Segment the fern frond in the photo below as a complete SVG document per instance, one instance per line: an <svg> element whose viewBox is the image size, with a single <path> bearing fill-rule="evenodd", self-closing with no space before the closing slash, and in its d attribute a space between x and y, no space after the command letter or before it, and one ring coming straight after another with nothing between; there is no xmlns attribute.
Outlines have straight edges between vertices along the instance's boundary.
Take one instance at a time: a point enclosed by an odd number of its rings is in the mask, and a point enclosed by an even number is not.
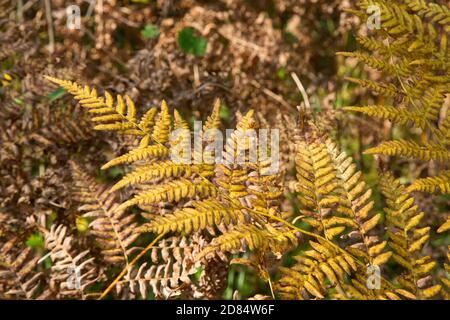
<svg viewBox="0 0 450 320"><path fill-rule="evenodd" d="M201 198L205 198L217 195L217 190L214 185L211 184L202 180L192 181L181 178L181 179L163 184L153 186L146 190L138 194L131 199L121 204L116 210L123 210L134 205L145 205L154 204L161 201L170 202L177 202L183 199L189 198L190 199L197 197Z"/></svg>
<svg viewBox="0 0 450 320"><path fill-rule="evenodd" d="M408 189L409 192L416 191L421 191L431 193L438 191L444 194L450 194L450 171L442 171L439 176L425 178L414 181Z"/></svg>
<svg viewBox="0 0 450 320"><path fill-rule="evenodd" d="M395 86L389 83L388 84L380 83L370 80L366 79L362 79L349 77L345 77L346 80L359 85L362 87L371 89L372 91L376 93L381 94L387 97L393 97L398 96L399 92Z"/></svg>
<svg viewBox="0 0 450 320"><path fill-rule="evenodd" d="M248 195L247 187L245 184L248 178L248 171L240 169L241 170L227 168L227 166L223 165L218 165L219 172L219 176L216 182L221 187L227 192L231 198L235 199L239 198L243 198Z"/></svg>
<svg viewBox="0 0 450 320"><path fill-rule="evenodd" d="M420 112L419 110L419 115L421 114L422 121L426 123L427 127L434 128L434 124L439 120L440 112L446 98L446 94L449 90L447 85L434 84L432 87L421 90L415 94L419 97L418 101Z"/></svg>
<svg viewBox="0 0 450 320"><path fill-rule="evenodd" d="M215 181L230 198L235 199L243 198L249 194L246 183L250 169L248 165L238 164L237 161L240 152L247 152L255 141L256 137L247 135L251 130L257 128L257 123L254 115L254 111L251 110L237 123L236 128L226 142L225 151L223 155L225 163L217 165L217 178ZM248 155L244 154L245 159L242 159L244 163L248 163Z"/></svg>
<svg viewBox="0 0 450 320"><path fill-rule="evenodd" d="M298 194L298 199L304 207L299 211L312 219L305 220L319 231L324 233L327 238L331 239L344 231L346 225L354 223L350 220L340 219L335 219L328 221L330 210L338 204L339 198L335 191L337 187L336 177L336 173L333 167L331 158L327 151L326 146L318 139L315 141L300 141L297 146L297 153L295 158L297 173L297 182L294 187Z"/></svg>
<svg viewBox="0 0 450 320"><path fill-rule="evenodd" d="M375 202L370 200L372 190L366 187L365 183L361 177L362 173L357 169L351 158L346 155L345 152L341 152L335 143L330 138L326 142L327 148L336 169L336 175L339 187L338 191L340 200L336 210L353 221L349 228L353 231L353 238L361 238L346 249L350 252L362 258L372 265L381 265L387 262L392 253L384 251L387 241L380 242L378 238L374 236L370 236L370 231L375 228L381 218L381 214L370 214Z"/></svg>
<svg viewBox="0 0 450 320"><path fill-rule="evenodd" d="M450 145L450 113L449 113L440 125L438 130L436 134L437 138L444 144L446 145Z"/></svg>
<svg viewBox="0 0 450 320"><path fill-rule="evenodd" d="M375 117L388 120L405 125L412 123L418 127L425 129L428 122L423 119L423 113L411 112L404 108L397 108L389 106L383 106L378 105L378 106L349 107L345 107L342 109L349 111L353 111L362 113L372 117Z"/></svg>
<svg viewBox="0 0 450 320"><path fill-rule="evenodd" d="M368 263L380 265L386 262L391 254L385 251L386 241L380 242L378 238L370 234L380 220L381 214L370 214L374 204L370 199L372 191L367 188L361 177L361 172L357 171L356 166L351 159L344 153L339 151L338 147L330 139L318 138L311 141L306 139L298 143L298 150L296 158L297 178L298 182L294 185L295 191L299 193L298 200L303 206L299 211L307 217L302 219L330 240L339 235L344 238L351 233L351 241L347 242L346 250L359 257Z"/></svg>
<svg viewBox="0 0 450 320"><path fill-rule="evenodd" d="M276 283L276 288L282 299L300 299L300 300L312 298L324 299L330 287L333 287L344 282L346 275L350 275L357 270L357 263L351 256L340 252L326 242L322 241L316 242L310 240L311 249L306 251L300 256L295 257L296 262L294 266L290 268L279 268L282 273L282 278Z"/></svg>
<svg viewBox="0 0 450 320"><path fill-rule="evenodd" d="M449 300L450 298L450 245L448 246L447 247L447 257L446 255L447 260L445 264L444 262L444 269L446 272L446 277L443 277L441 280L444 286L442 292L443 290L443 295L446 300Z"/></svg>
<svg viewBox="0 0 450 320"><path fill-rule="evenodd" d="M392 53L398 56L404 55L408 55L408 50L400 43L395 43L387 46L385 42L380 41L374 37L356 36L356 39L361 46L366 50L375 52L381 55L388 55ZM354 79L357 80L359 79Z"/></svg>
<svg viewBox="0 0 450 320"><path fill-rule="evenodd" d="M165 161L163 162L157 162L147 165L139 166L133 171L129 173L112 187L110 191L113 192L129 185L134 185L147 182L159 178L192 177L195 173L205 177L213 176L214 172L210 171L210 166L202 164L177 164L170 161Z"/></svg>
<svg viewBox="0 0 450 320"><path fill-rule="evenodd" d="M153 134L152 132L152 137L153 139L161 144L163 144L169 141L169 135L171 128L171 118L168 107L165 101L162 101L161 107L161 111L159 115L159 118L154 127Z"/></svg>
<svg viewBox="0 0 450 320"><path fill-rule="evenodd" d="M197 236L190 239L183 237L173 237L160 241L157 247L152 249L151 254L151 263L145 262L138 267L130 268L123 280L119 281L116 286L117 292L120 293L127 291L130 293L125 293L127 298L133 298L140 295L143 299L147 299L150 287L157 298L172 298L180 294L180 290L183 286L192 285L192 280L189 278L196 273L200 263L196 258L204 242L202 238Z"/></svg>
<svg viewBox="0 0 450 320"><path fill-rule="evenodd" d="M153 107L152 107L143 115L139 123L139 127L143 128L146 132L149 132L151 128L155 125L155 118L158 112L157 108Z"/></svg>
<svg viewBox="0 0 450 320"><path fill-rule="evenodd" d="M79 253L75 253L72 247L73 238L67 235L67 227L60 225L52 225L50 230L45 233L45 247L50 251L47 255L40 259L40 262L49 256L53 263L51 268L52 272L51 276L53 280L59 287L59 292L62 296L86 298L86 290L98 280L98 273L95 266L93 258L88 258L89 250L86 250Z"/></svg>
<svg viewBox="0 0 450 320"><path fill-rule="evenodd" d="M59 85L75 97L73 98L78 100L81 106L87 109L89 113L96 115L91 119L98 124L93 128L97 130L118 131L124 134L128 134L138 136L144 136L149 134L149 128L145 126L141 126L136 117L136 108L133 102L129 96L122 97L121 95L118 95L115 102L111 94L105 91L104 97L99 97L97 91L87 86L83 87L74 82L57 79L52 77L46 76L47 80Z"/></svg>
<svg viewBox="0 0 450 320"><path fill-rule="evenodd" d="M450 9L448 6L442 5L435 3L428 3L424 0L405 0L405 2L411 10L415 11L418 14L427 18L430 18L432 22L436 22L443 25L450 25Z"/></svg>
<svg viewBox="0 0 450 320"><path fill-rule="evenodd" d="M262 228L252 224L238 224L231 230L213 239L211 243L199 254L198 259L211 255L218 251L236 253L244 250L247 246L249 250L253 251L258 249L264 252L268 250L275 253L283 252L288 248L297 243L297 238L292 230L279 230L269 225L266 225Z"/></svg>
<svg viewBox="0 0 450 320"><path fill-rule="evenodd" d="M434 160L438 161L445 162L450 160L450 152L446 148L439 145L430 143L422 144L417 143L411 140L396 140L390 141L382 142L379 146L365 150L365 154L382 154L392 156L401 156L406 158L419 159L425 161Z"/></svg>
<svg viewBox="0 0 450 320"><path fill-rule="evenodd" d="M210 200L198 201L193 201L190 203L190 207L179 209L172 214L168 214L163 216L156 216L153 221L142 227L143 232L154 232L159 234L172 231L187 234L197 231L206 229L208 227L218 226L220 223L225 222L225 225L237 224L239 222L243 222L244 216L240 209L236 209L229 206L225 206L217 200L209 199Z"/></svg>
<svg viewBox="0 0 450 320"><path fill-rule="evenodd" d="M155 158L163 158L169 156L169 149L162 145L151 145L149 146L135 149L123 155L111 160L100 168L103 170L108 169L108 168L122 164L135 162L143 160L147 160Z"/></svg>
<svg viewBox="0 0 450 320"><path fill-rule="evenodd" d="M366 10L370 6L376 5L381 8L381 20L383 29L387 31L391 35L416 34L416 38L422 39L425 32L426 27L431 28L433 27L430 25L423 25L425 24L421 19L417 19L414 15L409 14L406 8L395 3L378 0L376 1L361 1L357 4L363 9Z"/></svg>
<svg viewBox="0 0 450 320"><path fill-rule="evenodd" d="M393 258L396 262L407 270L407 274L402 275L398 280L401 284L419 298L429 298L438 294L441 288L440 285L427 286L426 281L423 280L435 266L436 262L432 260L430 256L423 256L417 255L429 240L429 227L418 227L424 216L424 212L418 212L418 207L414 204L414 200L402 185L390 173L385 173L380 180L380 188L383 194L387 199L387 208L385 209L387 222L393 227L388 233L390 240L389 244L393 251Z"/></svg>
<svg viewBox="0 0 450 320"><path fill-rule="evenodd" d="M207 132L205 131L212 129L219 129L221 124L220 113L220 108L221 104L220 99L216 99L214 103L212 112L211 113L208 117L203 128L203 131Z"/></svg>
<svg viewBox="0 0 450 320"><path fill-rule="evenodd" d="M108 186L97 183L94 178L89 175L75 162L70 162L72 172L75 182L74 195L82 204L77 210L83 213L83 217L90 220L88 234L93 236L101 248L101 253L105 261L109 263L128 263L128 256L134 248L131 246L140 235L137 231L137 225L133 215L130 215L123 211L115 210L118 205L118 200L115 194L108 191Z"/></svg>
<svg viewBox="0 0 450 320"><path fill-rule="evenodd" d="M18 299L43 299L52 295L49 289L45 289L42 293L38 293L41 289L43 274L42 272L35 272L35 271L39 258L34 255L31 248L26 248L21 251L17 252L15 245L16 239L12 239L0 247L0 288L2 288L0 295L3 299L9 299L13 298Z"/></svg>
<svg viewBox="0 0 450 320"><path fill-rule="evenodd" d="M382 0L362 0L357 3L359 8L358 12L368 18L367 10L371 5L381 9L381 29L369 35L358 36L358 42L370 52L376 51L376 55L357 52L341 54L350 57L354 57L368 65L388 75L387 81L347 79L366 87L391 99L393 106L368 106L360 108L351 107L347 109L371 116L390 120L395 124L411 124L421 129L423 139L421 143L411 140L388 141L366 151L369 154L379 153L389 155L396 155L426 161L435 160L447 163L449 159L450 124L446 117L442 122L440 117L445 114L445 100L450 91L449 82L450 59L448 42L449 22L449 6L434 3L424 0L408 0L402 3L394 3ZM393 90L385 90L386 86ZM424 186L421 190L428 190ZM430 186L429 190L436 189ZM428 179L426 183L432 183Z"/></svg>
<svg viewBox="0 0 450 320"><path fill-rule="evenodd" d="M350 298L358 300L396 300L409 299L414 300L418 298L413 294L407 290L400 288L390 288L382 283L380 289L374 290L368 288L367 282L368 278L364 272L360 272L353 278L349 284L346 283L342 285L343 291L347 294L343 297L339 293L336 298L346 299Z"/></svg>
<svg viewBox="0 0 450 320"><path fill-rule="evenodd" d="M363 52L339 52L336 54L341 56L354 58L377 70L381 70L386 72L392 76L400 75L405 76L411 72L409 64L405 63L406 62L395 64L390 64L389 62L378 59Z"/></svg>
<svg viewBox="0 0 450 320"><path fill-rule="evenodd" d="M445 222L439 227L437 231L438 233L442 233L446 231L450 230L450 215Z"/></svg>

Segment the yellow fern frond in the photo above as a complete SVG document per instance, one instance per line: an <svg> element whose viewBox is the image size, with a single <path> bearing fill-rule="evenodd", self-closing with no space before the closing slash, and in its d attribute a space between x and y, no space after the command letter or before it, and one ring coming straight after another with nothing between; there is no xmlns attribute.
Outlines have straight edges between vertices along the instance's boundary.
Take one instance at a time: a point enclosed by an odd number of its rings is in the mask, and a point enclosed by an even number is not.
<svg viewBox="0 0 450 320"><path fill-rule="evenodd" d="M443 25L450 25L450 9L448 6L442 5L435 3L428 3L424 0L405 0L405 2L411 10L415 11L418 14L427 18L431 18L431 22L436 22ZM447 30L450 31L450 29Z"/></svg>
<svg viewBox="0 0 450 320"><path fill-rule="evenodd" d="M439 227L437 231L438 233L442 233L446 231L450 230L450 215L445 222Z"/></svg>
<svg viewBox="0 0 450 320"><path fill-rule="evenodd" d="M185 129L189 130L189 124L184 119L178 111L179 110L174 110L174 128L175 130L180 129Z"/></svg>
<svg viewBox="0 0 450 320"><path fill-rule="evenodd" d="M107 169L121 164L134 162L142 160L147 160L155 158L164 157L169 157L169 149L161 145L157 144L142 148L138 148L131 151L123 155L111 160L100 168L103 170Z"/></svg>
<svg viewBox="0 0 450 320"><path fill-rule="evenodd" d="M347 294L343 298L341 294L339 294L335 297L339 299L346 298L350 298L358 300L395 300L410 299L414 300L418 298L412 293L407 290L400 288L390 288L382 283L380 288L375 290L368 288L367 283L368 279L366 273L357 273L357 275L351 280L350 284L342 284L343 291Z"/></svg>
<svg viewBox="0 0 450 320"><path fill-rule="evenodd" d="M337 55L354 58L366 64L375 69L384 71L393 76L400 75L404 76L411 72L410 67L407 63L402 63L393 65L386 61L381 60L371 56L363 52L338 52Z"/></svg>
<svg viewBox="0 0 450 320"><path fill-rule="evenodd" d="M418 227L424 216L424 213L418 211L418 206L414 204L414 198L412 198L404 186L389 173L385 173L381 178L380 183L380 188L383 194L387 199L387 208L385 209L387 222L393 227L388 233L390 240L389 244L393 251L393 258L396 262L407 270L407 273L400 276L397 280L419 298L429 298L438 294L441 288L440 285L429 286L426 281L419 280L426 277L436 264L429 256L420 256L420 252L429 239L430 227Z"/></svg>
<svg viewBox="0 0 450 320"><path fill-rule="evenodd" d="M248 174L247 170L233 170L226 168L228 167L222 164L218 166L219 176L216 182L218 186L222 187L224 191L228 193L231 198L235 199L244 197L248 195L247 187L245 183L248 178Z"/></svg>
<svg viewBox="0 0 450 320"><path fill-rule="evenodd" d="M168 214L163 216L156 216L153 221L143 226L142 229L145 232L150 232L163 233L173 231L180 232L187 234L210 227L218 225L223 222L227 225L235 224L239 221L243 222L244 216L240 209L236 209L229 206L225 206L217 200L209 199L210 200L198 201L194 201L191 203L191 207L179 209L172 214Z"/></svg>
<svg viewBox="0 0 450 320"><path fill-rule="evenodd" d="M221 122L220 117L220 108L221 104L220 99L216 99L214 103L213 109L211 114L207 119L203 128L204 132L210 129L219 129L220 127Z"/></svg>
<svg viewBox="0 0 450 320"><path fill-rule="evenodd" d="M425 144L420 144L415 142L411 140L395 140L393 141L389 141L383 142L379 145L377 147L371 148L365 151L365 154L383 154L393 156L403 156L401 157L420 159L424 161L434 160L438 161L445 162L450 160L450 152L444 147L437 144L433 144L429 143Z"/></svg>
<svg viewBox="0 0 450 320"><path fill-rule="evenodd" d="M179 201L183 198L193 198L197 197L204 198L217 195L217 190L214 185L211 184L202 180L196 181L192 181L185 179L181 179L162 184L156 185L138 194L131 199L121 204L117 210L123 210L134 205L146 205L158 203L159 201L170 202Z"/></svg>
<svg viewBox="0 0 450 320"><path fill-rule="evenodd" d="M216 251L229 252L238 252L243 250L243 242L250 250L254 250L258 249L264 252L268 250L272 252L277 253L284 251L287 248L297 243L297 238L292 230L279 230L267 225L263 228L260 228L255 225L245 224L238 224L230 231L213 239L209 246L204 249L199 255L198 259L210 255Z"/></svg>
<svg viewBox="0 0 450 320"><path fill-rule="evenodd" d="M393 105L369 106L359 108L349 107L348 110L364 113L368 116L391 120L394 124L411 125L421 129L421 143L411 140L388 141L366 151L367 154L375 154L396 155L426 161L435 160L448 164L450 157L450 121L445 106L446 97L450 92L450 79L448 75L450 70L450 58L448 42L448 34L450 30L449 7L426 0L407 0L401 3L382 0L362 0L357 3L359 15L369 20L368 7L375 7L381 10L381 28L376 32L358 36L357 41L371 53L358 52L342 53L343 56L355 58L367 65L382 72L386 76L372 80L347 79L384 96L381 100L383 104L389 102ZM439 183L445 191L445 172L440 178L421 181L414 185L417 189L434 191Z"/></svg>
<svg viewBox="0 0 450 320"><path fill-rule="evenodd" d="M344 231L346 225L353 223L344 219L329 219L329 213L331 209L336 206L339 201L339 197L335 191L337 187L336 177L336 173L332 165L332 161L323 142L319 140L313 141L300 141L297 146L297 152L295 160L297 171L297 182L294 186L295 190L298 194L298 199L303 206L300 212L305 215L311 218L305 220L313 225L328 238L331 239Z"/></svg>
<svg viewBox="0 0 450 320"><path fill-rule="evenodd" d="M296 264L290 268L279 268L282 273L282 278L276 283L276 288L282 299L302 299L314 298L323 299L328 291L328 281L333 287L344 282L346 275L350 275L357 270L357 263L350 255L344 254L338 251L327 243L322 241L317 242L309 241L312 249L304 252L301 256L295 256Z"/></svg>
<svg viewBox="0 0 450 320"><path fill-rule="evenodd" d="M169 160L168 161L158 162L147 165L139 166L133 171L129 173L111 188L111 193L128 185L135 185L153 180L153 179L164 178L186 177L190 177L196 173L204 177L208 177L214 174L211 170L210 166L201 164L176 164Z"/></svg>
<svg viewBox="0 0 450 320"><path fill-rule="evenodd" d="M443 295L446 300L449 300L450 298L450 245L448 245L447 248L447 254L446 256L447 260L444 264L444 270L447 272L446 277L443 277L441 280L444 286Z"/></svg>
<svg viewBox="0 0 450 320"><path fill-rule="evenodd" d="M124 134L140 136L144 136L149 133L149 128L141 127L137 121L136 116L136 108L133 102L129 96L122 97L121 95L117 95L116 102L109 92L105 92L104 97L99 97L96 90L92 89L88 86L83 87L74 82L54 78L46 76L49 81L59 85L75 97L73 98L78 100L81 106L87 109L89 113L95 115L91 120L97 123L94 128L97 130L118 131Z"/></svg>
<svg viewBox="0 0 450 320"><path fill-rule="evenodd" d="M376 117L378 118L385 119L405 125L411 123L415 124L418 127L422 128L426 128L428 122L423 119L423 113L411 112L406 109L402 108L397 108L389 106L383 106L378 105L378 106L351 107L345 107L342 109L349 111L353 111L362 113L372 117Z"/></svg>
<svg viewBox="0 0 450 320"><path fill-rule="evenodd" d="M152 138L156 141L162 144L163 144L169 141L169 136L171 128L171 118L168 107L165 101L162 101L161 107L161 111L159 115L159 118L154 127L153 133L152 134Z"/></svg>
<svg viewBox="0 0 450 320"><path fill-rule="evenodd" d="M360 85L361 87L368 88L375 92L379 94L381 94L387 97L393 97L397 95L399 93L397 89L394 85L390 84L378 83L374 81L366 79L361 79L349 77L345 77L345 80L349 81L356 84Z"/></svg>
<svg viewBox="0 0 450 320"><path fill-rule="evenodd" d="M144 130L148 132L155 124L155 121L154 121L156 114L157 116L158 111L156 107L152 107L144 114L139 123L139 126Z"/></svg>
<svg viewBox="0 0 450 320"><path fill-rule="evenodd" d="M416 191L422 191L426 192L431 193L438 191L445 194L450 194L450 171L442 171L439 176L425 178L414 181L408 189L409 192Z"/></svg>
<svg viewBox="0 0 450 320"><path fill-rule="evenodd" d="M336 175L339 188L337 189L340 199L339 204L336 210L353 221L350 230L354 231L360 236L361 240L346 248L350 252L362 258L372 265L381 265L387 262L392 253L384 251L386 247L386 241L380 242L378 238L370 235L370 231L376 227L381 218L381 214L370 214L375 202L370 200L372 190L366 187L365 183L361 177L362 173L358 171L356 166L350 158L345 153L340 151L336 144L330 139L327 139L326 145L336 171Z"/></svg>
<svg viewBox="0 0 450 320"><path fill-rule="evenodd" d="M371 235L371 230L375 228L381 219L381 214L372 214L373 202L369 200L372 193L371 189L367 188L351 158L341 151L331 139L319 138L311 140L306 139L298 143L298 149L296 157L297 183L293 186L298 194L298 199L302 206L299 211L306 217L302 220L308 223L330 240L339 235L352 234L352 240L346 246L346 250L359 257L368 263L380 265L386 263L392 253L385 251L386 241L380 242L378 238Z"/></svg>
<svg viewBox="0 0 450 320"><path fill-rule="evenodd" d="M221 187L223 191L227 193L230 198L237 199L242 198L248 195L248 187L245 182L247 181L250 168L247 164L250 156L246 153L257 137L253 135L246 135L249 133L255 133L254 129L258 126L254 115L254 111L251 110L237 123L236 128L226 142L224 155L223 156L225 163L217 166L218 172L216 181L217 185ZM239 152L244 152L243 164L238 164L237 161Z"/></svg>

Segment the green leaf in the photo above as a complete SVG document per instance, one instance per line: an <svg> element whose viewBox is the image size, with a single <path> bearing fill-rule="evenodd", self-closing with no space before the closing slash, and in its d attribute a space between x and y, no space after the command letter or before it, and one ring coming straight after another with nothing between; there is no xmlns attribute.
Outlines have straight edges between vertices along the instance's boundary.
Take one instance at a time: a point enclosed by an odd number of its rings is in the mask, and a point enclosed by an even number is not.
<svg viewBox="0 0 450 320"><path fill-rule="evenodd" d="M144 29L141 30L141 35L146 39L152 39L157 37L160 33L158 26L151 24L147 24Z"/></svg>
<svg viewBox="0 0 450 320"><path fill-rule="evenodd" d="M180 47L185 53L192 54L196 56L202 56L206 53L207 45L207 39L201 36L197 36L194 28L190 27L185 27L179 32L178 37L178 43Z"/></svg>
<svg viewBox="0 0 450 320"><path fill-rule="evenodd" d="M286 79L287 73L286 69L282 67L283 68L278 69L277 72L277 77L281 80L282 80Z"/></svg>
<svg viewBox="0 0 450 320"><path fill-rule="evenodd" d="M48 97L50 101L54 101L58 99L63 96L66 92L64 88L60 87L59 88L48 94L47 97Z"/></svg>
<svg viewBox="0 0 450 320"><path fill-rule="evenodd" d="M225 120L229 120L231 117L231 111L228 107L228 106L222 103L220 110L220 111L219 115L221 119Z"/></svg>
<svg viewBox="0 0 450 320"><path fill-rule="evenodd" d="M15 103L19 105L23 105L24 103L24 101L23 100L18 98L15 98L13 99Z"/></svg>
<svg viewBox="0 0 450 320"><path fill-rule="evenodd" d="M37 233L30 235L30 236L26 241L26 245L32 248L44 248L44 240L42 234L38 233Z"/></svg>

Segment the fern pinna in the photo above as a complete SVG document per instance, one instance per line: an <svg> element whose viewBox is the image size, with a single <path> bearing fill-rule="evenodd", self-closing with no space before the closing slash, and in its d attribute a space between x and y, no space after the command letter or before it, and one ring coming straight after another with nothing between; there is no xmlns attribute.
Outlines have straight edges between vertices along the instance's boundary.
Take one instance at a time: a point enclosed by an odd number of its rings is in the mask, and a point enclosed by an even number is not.
<svg viewBox="0 0 450 320"><path fill-rule="evenodd" d="M393 123L414 128L410 138L383 142L379 145L364 151L368 154L379 154L404 157L425 161L434 161L441 170L436 176L415 180L408 190L449 193L449 182L448 165L450 158L449 142L450 130L450 116L445 103L446 95L450 94L450 50L448 44L450 33L450 8L446 5L424 0L399 0L395 1L373 0L360 0L357 4L358 8L355 12L363 22L372 22L378 19L379 25L370 27L366 35L357 36L357 40L364 51L338 53L341 55L354 58L385 75L385 81L349 78L348 80L368 88L379 95L380 104L357 107L346 107L347 110L359 112L372 117L389 120ZM375 7L381 16L369 16Z"/></svg>

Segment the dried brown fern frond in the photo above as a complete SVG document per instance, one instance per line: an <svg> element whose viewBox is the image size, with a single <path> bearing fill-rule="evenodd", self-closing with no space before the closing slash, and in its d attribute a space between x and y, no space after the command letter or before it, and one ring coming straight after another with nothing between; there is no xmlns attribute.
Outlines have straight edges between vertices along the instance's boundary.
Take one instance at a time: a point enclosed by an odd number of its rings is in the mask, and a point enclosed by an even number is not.
<svg viewBox="0 0 450 320"><path fill-rule="evenodd" d="M200 260L201 273L197 284L190 289L193 291L192 296L195 298L218 299L221 297L228 284L228 275L230 264L229 259L223 254L219 254L206 257Z"/></svg>
<svg viewBox="0 0 450 320"><path fill-rule="evenodd" d="M94 134L91 130L88 120L84 115L79 108L75 108L70 106L63 108L55 106L50 106L36 109L33 118L33 124L34 128L31 128L29 139L40 144L46 148L59 148L72 146L94 138Z"/></svg>
<svg viewBox="0 0 450 320"><path fill-rule="evenodd" d="M151 250L151 261L142 263L141 265L129 269L127 273L123 279L117 283L116 290L119 295L125 295L129 298L139 296L146 300L149 295L149 289L151 288L156 298L163 298L165 299L174 298L185 292L193 283L191 278L197 271L201 264L196 257L204 243L204 239L200 236L196 236L188 238L184 237L175 236L160 241L158 245Z"/></svg>
<svg viewBox="0 0 450 320"><path fill-rule="evenodd" d="M0 297L3 299L44 299L51 298L53 294L51 289L44 286L44 276L43 272L37 271L39 257L34 254L32 249L28 247L21 249L16 247L17 239L12 239L0 246Z"/></svg>
<svg viewBox="0 0 450 320"><path fill-rule="evenodd" d="M42 261L49 256L52 262L50 280L50 286L53 287L60 297L66 297L86 299L88 295L87 289L100 279L99 269L98 271L94 262L94 258L89 257L89 250L78 252L72 246L73 238L68 233L67 227L60 225L52 225L49 231L45 231L45 248L50 251L43 257L39 260Z"/></svg>
<svg viewBox="0 0 450 320"><path fill-rule="evenodd" d="M134 249L133 244L139 236L138 225L133 214L129 214L124 210L116 210L119 203L118 196L114 193L108 192L108 186L99 183L92 177L85 172L87 171L74 161L70 162L71 171L75 181L73 191L75 198L82 204L77 208L83 217L89 221L88 234L92 236L100 247L102 256L105 262L109 264L128 264L129 260L129 255Z"/></svg>

